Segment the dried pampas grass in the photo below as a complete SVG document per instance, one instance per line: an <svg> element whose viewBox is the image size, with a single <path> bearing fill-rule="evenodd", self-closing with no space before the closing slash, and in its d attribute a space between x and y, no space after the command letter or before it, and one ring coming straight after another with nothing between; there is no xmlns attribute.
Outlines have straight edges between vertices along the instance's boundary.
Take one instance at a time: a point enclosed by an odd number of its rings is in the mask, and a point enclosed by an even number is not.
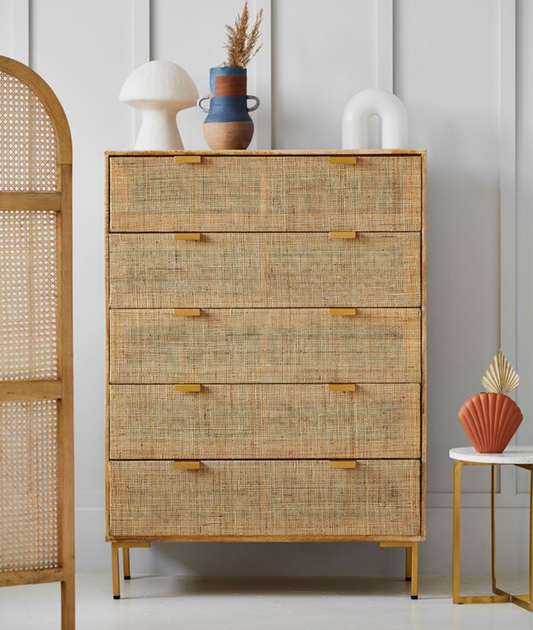
<svg viewBox="0 0 533 630"><path fill-rule="evenodd" d="M249 34L248 30L250 19L250 14L247 1L246 0L242 13L237 15L233 26L226 25L227 34L228 40L225 46L228 52L227 60L224 65L230 67L238 67L245 68L257 53L261 49L262 45L257 46L260 35L260 28L263 17L263 8L257 14L255 22Z"/></svg>

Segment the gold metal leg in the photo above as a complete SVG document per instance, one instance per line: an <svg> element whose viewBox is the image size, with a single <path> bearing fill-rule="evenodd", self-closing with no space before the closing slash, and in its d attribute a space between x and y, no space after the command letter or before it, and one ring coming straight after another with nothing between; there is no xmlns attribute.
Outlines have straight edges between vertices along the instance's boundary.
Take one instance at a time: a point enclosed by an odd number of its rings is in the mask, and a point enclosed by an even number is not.
<svg viewBox="0 0 533 630"><path fill-rule="evenodd" d="M493 567L493 592L500 596L508 597L508 601L533 613L533 608L531 604L533 600L532 586L533 578L532 574L533 562L533 479L530 479L530 539L529 543L530 547L529 552L530 557L529 572L529 593L525 594L511 594L499 588L496 583L495 552L495 476L493 472L492 501L491 507L492 507ZM516 465L527 470L533 475L533 468L529 465Z"/></svg>
<svg viewBox="0 0 533 630"><path fill-rule="evenodd" d="M516 595L511 597L511 601L521 607L533 613L533 467L529 467L530 473L530 502L529 535L529 591L528 595Z"/></svg>
<svg viewBox="0 0 533 630"><path fill-rule="evenodd" d="M453 543L453 600L454 604L473 603L512 603L533 613L533 465L527 464L514 464L519 467L530 471L530 480L529 555L529 593L517 595L508 593L497 586L496 556L496 465L491 464L491 571L493 596L484 596L464 597L460 596L460 500L461 466L466 465L481 465L457 461L454 461L454 520Z"/></svg>
<svg viewBox="0 0 533 630"><path fill-rule="evenodd" d="M453 603L458 604L460 599L460 504L461 482L461 462L454 460L454 485L453 508L453 546L452 569L452 581Z"/></svg>
<svg viewBox="0 0 533 630"><path fill-rule="evenodd" d="M492 544L493 550L492 554L493 578L494 582L493 591L500 594L488 596L474 596L464 597L460 595L460 515L461 469L464 463L456 460L454 462L454 487L453 510L453 568L452 572L453 592L453 604L460 604L491 603L507 603L511 601L511 596L502 592L495 586L495 514L494 509L495 487L495 475L494 466L492 466L492 506L491 510L492 524Z"/></svg>
<svg viewBox="0 0 533 630"><path fill-rule="evenodd" d="M411 582L411 599L418 599L418 569L419 547L419 542L389 541L383 541L379 543L381 548L399 548L401 547L406 549L406 557L405 580Z"/></svg>
<svg viewBox="0 0 533 630"><path fill-rule="evenodd" d="M533 613L533 467L529 466L526 468L530 471L530 511L529 526L530 530L529 533L530 537L529 544L529 593L525 595L511 595L511 602Z"/></svg>
<svg viewBox="0 0 533 630"><path fill-rule="evenodd" d="M412 548L410 547L406 547L406 559L405 576L405 580L409 582L411 581L412 575Z"/></svg>
<svg viewBox="0 0 533 630"><path fill-rule="evenodd" d="M130 580L131 578L130 567L130 557L129 548L124 546L122 551L123 555L124 580Z"/></svg>
<svg viewBox="0 0 533 630"><path fill-rule="evenodd" d="M120 599L120 581L119 558L119 549L122 549L123 557L124 575L124 579L131 579L130 564L130 556L129 554L130 548L148 548L151 546L151 542L131 542L126 541L122 542L115 542L111 543L112 553L112 567L113 595L114 599Z"/></svg>
<svg viewBox="0 0 533 630"><path fill-rule="evenodd" d="M120 599L120 585L119 562L119 547L117 543L111 543L112 567L113 596L114 599Z"/></svg>
<svg viewBox="0 0 533 630"><path fill-rule="evenodd" d="M530 612L533 612L533 466L529 465L516 465L530 471L530 512L529 525L530 529L529 534L529 591L527 594L515 595L507 593L496 587L496 592L508 595L512 603Z"/></svg>
<svg viewBox="0 0 533 630"><path fill-rule="evenodd" d="M497 594L496 587L496 525L495 504L496 482L496 465L491 465L491 573L492 589L493 593Z"/></svg>
<svg viewBox="0 0 533 630"><path fill-rule="evenodd" d="M411 570L412 574L411 579L411 599L418 599L418 567L419 547L418 543L413 543L411 547Z"/></svg>

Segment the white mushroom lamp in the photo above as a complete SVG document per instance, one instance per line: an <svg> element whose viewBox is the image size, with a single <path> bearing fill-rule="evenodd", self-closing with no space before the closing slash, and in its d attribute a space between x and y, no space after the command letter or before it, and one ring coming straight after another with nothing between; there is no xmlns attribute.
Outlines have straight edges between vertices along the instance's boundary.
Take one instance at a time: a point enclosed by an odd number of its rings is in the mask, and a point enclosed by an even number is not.
<svg viewBox="0 0 533 630"><path fill-rule="evenodd" d="M126 80L122 87L119 98L124 103L140 110L142 114L142 122L135 146L135 150L178 150L183 149L183 143L177 125L176 117L179 111L195 106L199 96L197 87L187 72L178 65L168 61L151 61L137 68Z"/></svg>

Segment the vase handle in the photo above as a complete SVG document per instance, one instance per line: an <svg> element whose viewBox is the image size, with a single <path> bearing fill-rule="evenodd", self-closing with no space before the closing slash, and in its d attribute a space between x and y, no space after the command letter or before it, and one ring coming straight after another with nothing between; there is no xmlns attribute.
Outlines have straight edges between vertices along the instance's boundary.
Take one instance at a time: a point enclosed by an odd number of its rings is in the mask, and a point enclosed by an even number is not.
<svg viewBox="0 0 533 630"><path fill-rule="evenodd" d="M197 103L198 107L203 111L207 113L209 113L209 108L204 108L206 107L202 106L203 101L208 100L210 100L210 96L205 96L201 98L197 101Z"/></svg>
<svg viewBox="0 0 533 630"><path fill-rule="evenodd" d="M248 108L247 109L248 112L251 112L257 110L260 105L260 100L259 98L255 96L247 95L246 99L251 99L255 101L255 103L252 107Z"/></svg>

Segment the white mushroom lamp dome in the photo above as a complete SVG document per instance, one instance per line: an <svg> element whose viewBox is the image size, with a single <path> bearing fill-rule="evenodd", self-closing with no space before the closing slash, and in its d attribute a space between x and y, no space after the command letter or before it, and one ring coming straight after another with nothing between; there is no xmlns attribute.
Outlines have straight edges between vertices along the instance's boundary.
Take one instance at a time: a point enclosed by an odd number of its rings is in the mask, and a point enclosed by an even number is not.
<svg viewBox="0 0 533 630"><path fill-rule="evenodd" d="M122 87L119 97L120 101L138 109L142 112L142 122L135 146L135 150L178 150L183 149L183 143L177 125L176 116L179 111L195 106L199 96L197 87L187 72L178 65L168 61L152 61L137 68L126 80Z"/></svg>

